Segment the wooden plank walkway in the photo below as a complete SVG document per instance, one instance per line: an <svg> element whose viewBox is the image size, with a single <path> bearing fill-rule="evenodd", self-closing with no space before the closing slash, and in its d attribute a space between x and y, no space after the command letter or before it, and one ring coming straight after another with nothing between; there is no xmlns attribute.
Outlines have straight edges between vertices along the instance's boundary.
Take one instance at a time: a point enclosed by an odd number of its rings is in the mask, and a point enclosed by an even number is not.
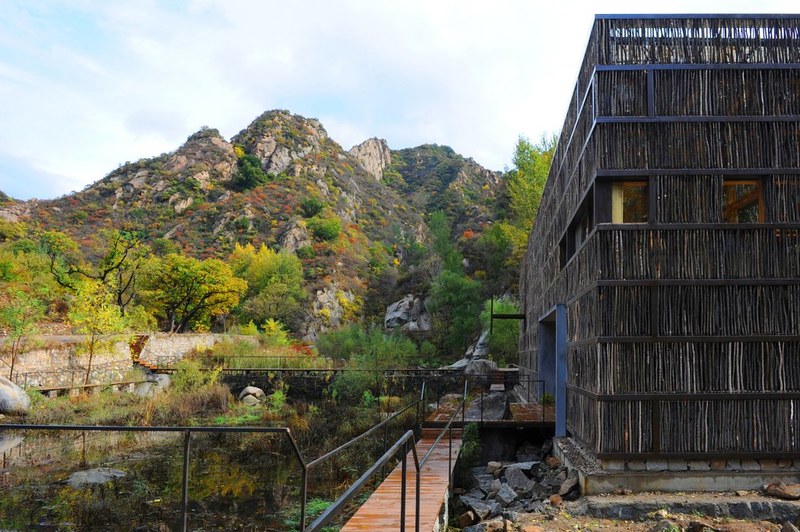
<svg viewBox="0 0 800 532"><path fill-rule="evenodd" d="M400 529L401 464L398 464L371 496L342 528L340 532L372 531L395 531ZM446 498L449 480L448 462L449 446L446 432L422 470L421 480L420 515L420 531L432 531ZM407 458L406 513L406 531L413 531L415 526L416 504L416 476L413 455L410 451ZM423 429L422 437L416 446L420 461L438 436L440 429ZM452 465L455 465L461 445L461 431L453 430Z"/></svg>
<svg viewBox="0 0 800 532"><path fill-rule="evenodd" d="M555 411L552 405L545 406L533 403L511 403L509 406L511 418L500 420L484 420L485 424L496 426L506 425L510 426L540 424L547 425L555 423ZM459 405L458 401L443 401L438 408L426 418L426 423L433 424L442 424L448 421ZM465 422L479 422L481 417L474 415L467 415ZM454 420L454 426L461 426L461 418L457 416Z"/></svg>

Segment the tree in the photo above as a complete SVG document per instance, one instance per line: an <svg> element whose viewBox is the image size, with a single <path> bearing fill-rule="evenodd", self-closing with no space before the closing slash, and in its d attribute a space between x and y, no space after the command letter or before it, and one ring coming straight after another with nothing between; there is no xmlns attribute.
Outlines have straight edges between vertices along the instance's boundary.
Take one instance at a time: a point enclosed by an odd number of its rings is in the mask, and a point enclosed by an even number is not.
<svg viewBox="0 0 800 532"><path fill-rule="evenodd" d="M143 246L137 232L127 230L103 229L96 236L89 249L90 261L85 260L78 246L67 234L56 231L45 232L40 239L40 246L50 260L50 270L57 282L62 286L73 290L77 290L77 283L81 278L95 280L107 286L113 286L115 301L123 315L135 297L137 274L147 254L147 248Z"/></svg>
<svg viewBox="0 0 800 532"><path fill-rule="evenodd" d="M84 386L89 383L93 358L96 352L103 347L112 344L116 337L127 329L127 323L119 307L114 300L114 293L101 283L92 279L87 279L76 284L76 296L68 316L69 321L79 333L87 336L83 346L89 356L84 381Z"/></svg>
<svg viewBox="0 0 800 532"><path fill-rule="evenodd" d="M558 139L555 135L548 137L543 135L538 144L532 144L526 137L520 137L516 146L513 160L515 167L508 175L507 188L509 196L512 222L527 234L532 228L539 206L547 179Z"/></svg>
<svg viewBox="0 0 800 532"><path fill-rule="evenodd" d="M20 290L15 290L5 296L0 309L0 321L8 330L8 337L11 341L11 355L9 379L13 379L14 367L22 344L27 336L37 333L37 324L42 318L44 314L44 306L39 300Z"/></svg>
<svg viewBox="0 0 800 532"><path fill-rule="evenodd" d="M440 211L436 211L430 215L428 224L433 240L433 248L436 253L441 259L445 270L453 272L461 272L463 258L454 244L451 239L451 227L444 212Z"/></svg>
<svg viewBox="0 0 800 532"><path fill-rule="evenodd" d="M242 323L248 322L263 323L270 319L275 319L294 329L303 314L303 304L307 296L303 283L303 262L294 254L283 251L275 251L263 245L257 250L251 245L242 246L237 244L228 259L235 275L247 281L248 289L238 311Z"/></svg>
<svg viewBox="0 0 800 532"><path fill-rule="evenodd" d="M502 366L518 360L519 346L520 324L518 320L496 320L490 328L491 301L486 301L480 316L484 330L493 330L488 338L489 352L495 362ZM499 314L515 314L519 312L517 305L505 298L501 298L494 301L494 313Z"/></svg>
<svg viewBox="0 0 800 532"><path fill-rule="evenodd" d="M233 180L234 185L240 190L248 190L269 182L269 176L265 173L257 156L250 154L246 154L242 153L238 160L238 171Z"/></svg>
<svg viewBox="0 0 800 532"><path fill-rule="evenodd" d="M461 274L445 270L438 275L432 285L429 299L427 305L432 314L435 329L440 336L439 341L441 349L448 354L462 356L480 328L479 317L481 303L480 294L480 282L470 279Z"/></svg>
<svg viewBox="0 0 800 532"><path fill-rule="evenodd" d="M224 315L238 304L240 297L247 291L247 282L235 276L230 266L217 259L200 260L176 254L170 254L162 259L153 257L149 259L144 269L143 298L148 309L159 318L164 327L171 332L181 332L186 330L188 325L207 325L211 317Z"/></svg>

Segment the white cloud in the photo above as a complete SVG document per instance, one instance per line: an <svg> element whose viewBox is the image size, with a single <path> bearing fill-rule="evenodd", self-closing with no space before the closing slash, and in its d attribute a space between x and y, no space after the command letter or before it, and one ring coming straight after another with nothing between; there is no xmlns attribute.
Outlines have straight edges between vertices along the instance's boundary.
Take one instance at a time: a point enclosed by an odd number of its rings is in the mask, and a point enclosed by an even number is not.
<svg viewBox="0 0 800 532"><path fill-rule="evenodd" d="M182 3L139 0L62 2L50 0L34 3L10 0L0 4L5 31L0 33L0 189L17 197L50 197L97 180L121 163L173 150L202 125L215 127L230 138L266 109L281 108L321 119L333 138L347 148L370 136L384 137L395 149L426 143L446 144L492 169L508 166L518 134L534 137L560 129L595 12L793 11L795 2L765 0L754 6L751 1L680 1L644 3L625 0L561 2L557 3L405 0L398 2L308 0L304 2L192 0ZM41 186L43 178L28 178L45 175L53 186Z"/></svg>

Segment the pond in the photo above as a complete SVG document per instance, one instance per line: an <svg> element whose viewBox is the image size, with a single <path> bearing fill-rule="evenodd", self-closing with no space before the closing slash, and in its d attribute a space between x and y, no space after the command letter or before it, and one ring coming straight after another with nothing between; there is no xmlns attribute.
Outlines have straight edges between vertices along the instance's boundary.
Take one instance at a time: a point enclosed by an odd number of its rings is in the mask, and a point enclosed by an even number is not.
<svg viewBox="0 0 800 532"><path fill-rule="evenodd" d="M180 530L182 525L183 438L181 433L61 432L34 433L6 433L0 443L3 469L0 484L0 529L80 530ZM301 479L301 468L282 434L212 434L192 434L189 461L189 530L288 530L286 509L297 501ZM309 496L330 496L330 490L318 482ZM110 472L114 478L105 482L90 475ZM87 472L83 479L76 472Z"/></svg>
<svg viewBox="0 0 800 532"><path fill-rule="evenodd" d="M182 432L154 432L51 430L3 430L0 436L2 467L0 471L0 529L79 530L180 530L182 526L182 497L184 462L184 437ZM298 525L302 468L285 433L242 433L192 432L188 457L188 530L291 530ZM309 508L322 511L325 501L333 500L383 453L384 436L391 442L414 422L412 410L384 435L382 430L310 472L308 490ZM376 410L360 424L351 424L353 412L348 415L327 415L301 438L314 441L302 451L307 462L358 434L382 417Z"/></svg>

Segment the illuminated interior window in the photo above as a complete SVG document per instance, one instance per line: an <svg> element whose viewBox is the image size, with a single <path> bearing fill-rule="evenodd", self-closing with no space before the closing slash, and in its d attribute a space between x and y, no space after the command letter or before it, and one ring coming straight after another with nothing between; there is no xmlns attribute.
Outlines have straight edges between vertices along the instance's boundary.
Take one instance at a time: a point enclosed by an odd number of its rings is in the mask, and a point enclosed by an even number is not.
<svg viewBox="0 0 800 532"><path fill-rule="evenodd" d="M612 223L646 223L648 220L648 185L646 181L625 181L612 183Z"/></svg>
<svg viewBox="0 0 800 532"><path fill-rule="evenodd" d="M723 220L727 223L756 223L764 221L764 205L761 184L758 180L726 180L723 184Z"/></svg>

